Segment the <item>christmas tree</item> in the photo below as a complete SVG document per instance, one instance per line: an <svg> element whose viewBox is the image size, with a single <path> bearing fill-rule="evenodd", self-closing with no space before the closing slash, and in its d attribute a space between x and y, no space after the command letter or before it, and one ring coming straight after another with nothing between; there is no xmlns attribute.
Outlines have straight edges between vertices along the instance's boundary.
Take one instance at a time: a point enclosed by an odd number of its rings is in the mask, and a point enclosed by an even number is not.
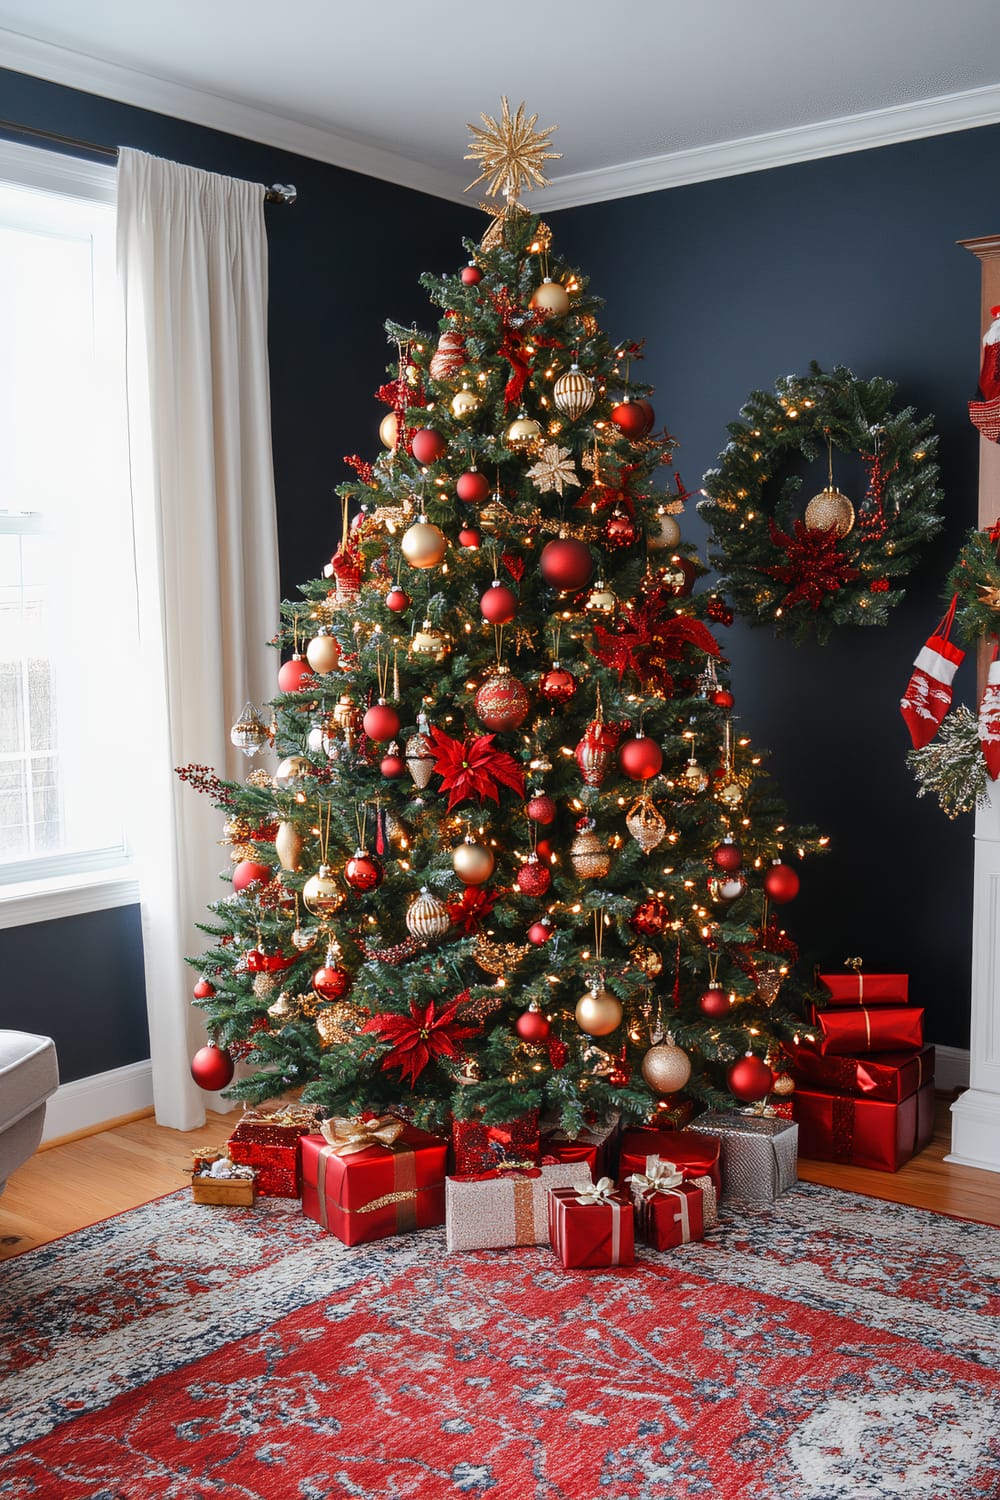
<svg viewBox="0 0 1000 1500"><path fill-rule="evenodd" d="M787 825L758 755L732 725L733 698L718 633L732 618L680 533L685 491L661 480L674 440L656 431L650 388L637 378L642 346L609 341L584 274L560 261L548 227L520 203L521 190L541 181L550 139L504 103L502 118L476 129L472 152L501 207L459 271L422 281L441 314L436 334L387 325L397 354L381 391L383 452L371 462L352 456L356 478L342 486L343 534L329 566L285 606L277 644L286 651L269 727L249 704L232 735L251 754L272 739L279 765L234 784L195 766L183 771L222 808L233 860L232 889L216 903L195 994L216 1044L198 1055L194 1075L209 1087L230 1080L232 1056L249 1066L231 1092L254 1103L293 1088L334 1114L400 1110L432 1129L455 1119L511 1120L538 1109L572 1133L594 1116L683 1119L692 1101L719 1107L784 1091L779 1048L803 1032L792 942L771 915L799 889L793 863L824 841Z"/></svg>

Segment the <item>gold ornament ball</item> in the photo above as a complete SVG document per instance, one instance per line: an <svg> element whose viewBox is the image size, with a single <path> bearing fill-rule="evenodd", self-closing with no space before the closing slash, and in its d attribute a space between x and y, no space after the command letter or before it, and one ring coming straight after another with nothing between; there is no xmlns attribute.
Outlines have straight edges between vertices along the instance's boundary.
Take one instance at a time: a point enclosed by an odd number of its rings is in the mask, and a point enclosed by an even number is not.
<svg viewBox="0 0 1000 1500"><path fill-rule="evenodd" d="M481 404L479 396L474 392L466 388L456 393L451 402L451 410L456 419L463 420L473 415L479 408Z"/></svg>
<svg viewBox="0 0 1000 1500"><path fill-rule="evenodd" d="M681 540L681 528L674 515L664 512L658 512L653 524L653 528L647 536L647 547L651 551L674 550Z"/></svg>
<svg viewBox="0 0 1000 1500"><path fill-rule="evenodd" d="M312 764L306 757L298 756L290 756L283 759L279 764L274 773L274 785L281 790L293 790L300 779L314 775Z"/></svg>
<svg viewBox="0 0 1000 1500"><path fill-rule="evenodd" d="M452 924L446 905L423 887L420 893L409 906L405 919L407 928L412 936L422 941L431 941L444 936Z"/></svg>
<svg viewBox="0 0 1000 1500"><path fill-rule="evenodd" d="M286 871L297 872L301 867L300 860L303 844L303 838L294 824L288 821L281 821L275 839L275 847L280 866Z"/></svg>
<svg viewBox="0 0 1000 1500"><path fill-rule="evenodd" d="M645 945L636 945L631 951L631 957L636 966L649 978L656 978L663 971L663 959L661 954L651 946Z"/></svg>
<svg viewBox="0 0 1000 1500"><path fill-rule="evenodd" d="M302 892L303 901L307 909L314 915L327 916L334 914L342 907L346 899L346 894L328 865L321 864L317 872L307 880Z"/></svg>
<svg viewBox="0 0 1000 1500"><path fill-rule="evenodd" d="M828 486L810 500L805 510L805 524L808 530L833 530L838 539L846 537L854 527L855 513L851 500L836 488Z"/></svg>
<svg viewBox="0 0 1000 1500"><path fill-rule="evenodd" d="M313 638L308 644L306 651L306 657L309 664L315 672L325 675L335 670L338 665L340 657L340 647L336 637L328 634L321 634Z"/></svg>
<svg viewBox="0 0 1000 1500"><path fill-rule="evenodd" d="M703 792L709 784L709 777L705 770L696 761L691 760L685 766L678 779L688 792L696 794Z"/></svg>
<svg viewBox="0 0 1000 1500"><path fill-rule="evenodd" d="M571 420L575 420L587 412L594 403L595 391L593 382L589 376L579 370L577 365L573 364L569 371L557 378L553 386L553 400L556 408Z"/></svg>
<svg viewBox="0 0 1000 1500"><path fill-rule="evenodd" d="M439 663L447 656L450 646L447 636L433 628L429 621L425 621L422 629L415 633L410 644L411 654Z"/></svg>
<svg viewBox="0 0 1000 1500"><path fill-rule="evenodd" d="M437 526L419 519L404 533L401 543L402 552L412 567L423 569L434 567L440 564L446 555L447 547L446 538Z"/></svg>
<svg viewBox="0 0 1000 1500"><path fill-rule="evenodd" d="M569 295L564 287L550 278L545 278L532 295L530 306L535 310L562 317L569 311L570 305Z"/></svg>
<svg viewBox="0 0 1000 1500"><path fill-rule="evenodd" d="M648 1086L657 1094L666 1095L678 1092L686 1086L691 1074L691 1063L687 1054L668 1037L663 1041L655 1044L646 1052L641 1065L641 1073Z"/></svg>
<svg viewBox="0 0 1000 1500"><path fill-rule="evenodd" d="M538 422L521 414L507 429L506 440L507 446L515 452L523 454L528 454L534 451L538 446L542 437L542 430Z"/></svg>
<svg viewBox="0 0 1000 1500"><path fill-rule="evenodd" d="M618 602L617 597L604 580L600 578L594 585L585 603L585 608L588 612L604 616L614 615Z"/></svg>
<svg viewBox="0 0 1000 1500"><path fill-rule="evenodd" d="M583 830L575 836L570 846L569 856L573 869L581 879L600 879L607 875L610 869L611 855L607 846L597 834L591 830Z"/></svg>
<svg viewBox="0 0 1000 1500"><path fill-rule="evenodd" d="M495 857L488 847L469 837L453 851L453 867L460 880L465 884L475 886L482 885L490 879L495 866Z"/></svg>
<svg viewBox="0 0 1000 1500"><path fill-rule="evenodd" d="M581 1030L592 1036L606 1036L618 1029L622 1022L623 1012L621 1004L611 992L602 987L593 987L577 1003L575 1011L576 1021Z"/></svg>
<svg viewBox="0 0 1000 1500"><path fill-rule="evenodd" d="M383 418L379 427L379 437L385 447L391 449L396 449L398 438L398 420L395 412L389 412Z"/></svg>
<svg viewBox="0 0 1000 1500"><path fill-rule="evenodd" d="M736 809L743 802L743 788L736 777L727 777L717 784L714 795L718 802L729 809Z"/></svg>
<svg viewBox="0 0 1000 1500"><path fill-rule="evenodd" d="M781 1073L776 1079L772 1087L772 1092L781 1096L787 1096L792 1094L795 1090L795 1082L787 1073Z"/></svg>

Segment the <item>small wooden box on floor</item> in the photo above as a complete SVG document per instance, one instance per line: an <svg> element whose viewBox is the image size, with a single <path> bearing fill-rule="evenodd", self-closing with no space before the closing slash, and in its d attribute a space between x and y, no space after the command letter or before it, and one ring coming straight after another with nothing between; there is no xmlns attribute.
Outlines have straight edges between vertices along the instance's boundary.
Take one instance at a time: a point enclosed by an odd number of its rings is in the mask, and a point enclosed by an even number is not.
<svg viewBox="0 0 1000 1500"><path fill-rule="evenodd" d="M200 1203L233 1206L253 1206L256 1195L256 1177L224 1179L195 1174L192 1178L193 1201Z"/></svg>

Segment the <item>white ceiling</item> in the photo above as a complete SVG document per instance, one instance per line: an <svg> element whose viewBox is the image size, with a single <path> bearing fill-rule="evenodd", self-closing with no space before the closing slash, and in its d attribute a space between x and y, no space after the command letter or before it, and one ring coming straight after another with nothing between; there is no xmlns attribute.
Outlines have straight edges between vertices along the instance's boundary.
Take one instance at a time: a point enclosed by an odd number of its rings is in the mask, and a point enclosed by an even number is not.
<svg viewBox="0 0 1000 1500"><path fill-rule="evenodd" d="M619 8L600 0L543 6L535 0L429 0L283 0L174 0L156 5L118 0L0 0L0 65L218 128L458 200L477 169L463 161L470 121L498 113L501 93L539 115L539 126L559 125L553 145L565 155L550 166L553 187L534 201L554 208L1000 120L1000 2L991 0L640 0Z"/></svg>

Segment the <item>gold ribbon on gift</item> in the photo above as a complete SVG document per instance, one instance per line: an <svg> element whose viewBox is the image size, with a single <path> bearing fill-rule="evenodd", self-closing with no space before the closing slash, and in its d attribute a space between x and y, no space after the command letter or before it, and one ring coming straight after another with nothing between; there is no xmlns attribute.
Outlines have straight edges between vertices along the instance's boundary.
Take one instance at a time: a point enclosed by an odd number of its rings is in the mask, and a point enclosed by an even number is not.
<svg viewBox="0 0 1000 1500"><path fill-rule="evenodd" d="M865 1022L867 1044L870 1050L872 1041L870 1011L866 1008L862 1006L862 1012Z"/></svg>
<svg viewBox="0 0 1000 1500"><path fill-rule="evenodd" d="M267 1111L254 1106L245 1106L241 1123L300 1128L304 1130L311 1129L316 1125L318 1110L316 1106L284 1106L276 1111Z"/></svg>
<svg viewBox="0 0 1000 1500"><path fill-rule="evenodd" d="M534 1183L535 1179L520 1177L509 1179L512 1183L514 1198L515 1244L519 1246L536 1243L534 1216Z"/></svg>
<svg viewBox="0 0 1000 1500"><path fill-rule="evenodd" d="M417 1189L405 1191L391 1192L374 1199L367 1204L357 1209L357 1213L366 1213L375 1211L384 1207L405 1202L415 1201L417 1197Z"/></svg>
<svg viewBox="0 0 1000 1500"><path fill-rule="evenodd" d="M391 1149L405 1128L404 1122L396 1117L388 1115L372 1119L335 1117L321 1123L320 1130L333 1154L344 1156L378 1145Z"/></svg>
<svg viewBox="0 0 1000 1500"><path fill-rule="evenodd" d="M858 996L858 1001L859 1005L863 1005L864 1001L863 995L864 977L861 971L863 962L862 957L853 957L845 960L845 966L853 971L857 978L859 987Z"/></svg>

